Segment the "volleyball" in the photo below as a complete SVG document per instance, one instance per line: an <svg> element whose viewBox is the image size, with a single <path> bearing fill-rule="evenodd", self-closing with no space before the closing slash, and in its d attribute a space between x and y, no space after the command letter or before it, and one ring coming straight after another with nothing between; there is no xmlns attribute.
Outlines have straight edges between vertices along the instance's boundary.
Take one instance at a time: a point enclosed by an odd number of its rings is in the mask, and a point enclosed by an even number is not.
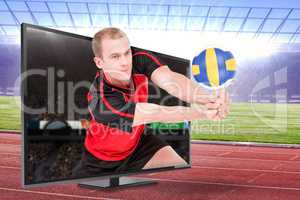
<svg viewBox="0 0 300 200"><path fill-rule="evenodd" d="M218 88L226 85L234 78L236 71L236 63L235 59L233 55L230 51L224 51L218 48L208 48L203 51L197 56L193 58L192 65L192 73L195 80L202 85L206 87L213 88Z"/></svg>

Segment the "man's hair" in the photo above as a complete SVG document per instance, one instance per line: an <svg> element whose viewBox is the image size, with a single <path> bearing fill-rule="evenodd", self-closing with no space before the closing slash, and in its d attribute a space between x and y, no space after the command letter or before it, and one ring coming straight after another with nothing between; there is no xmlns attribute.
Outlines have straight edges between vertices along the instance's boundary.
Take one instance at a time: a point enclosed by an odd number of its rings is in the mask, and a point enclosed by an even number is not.
<svg viewBox="0 0 300 200"><path fill-rule="evenodd" d="M102 40L106 38L111 39L118 39L123 37L127 37L127 35L121 30L117 28L113 27L109 27L101 30L94 35L92 42L92 49L95 56L101 56L102 50L101 48L102 44Z"/></svg>

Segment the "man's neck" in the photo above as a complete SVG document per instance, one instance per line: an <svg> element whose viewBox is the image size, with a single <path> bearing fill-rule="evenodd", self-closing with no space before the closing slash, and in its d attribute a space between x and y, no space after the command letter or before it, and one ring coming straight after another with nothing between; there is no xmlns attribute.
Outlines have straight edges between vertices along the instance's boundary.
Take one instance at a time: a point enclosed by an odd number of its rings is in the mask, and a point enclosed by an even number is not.
<svg viewBox="0 0 300 200"><path fill-rule="evenodd" d="M105 77L109 82L110 83L117 86L124 88L129 88L130 86L130 80L125 80L127 81L123 80L119 80L112 77L108 74L105 74Z"/></svg>

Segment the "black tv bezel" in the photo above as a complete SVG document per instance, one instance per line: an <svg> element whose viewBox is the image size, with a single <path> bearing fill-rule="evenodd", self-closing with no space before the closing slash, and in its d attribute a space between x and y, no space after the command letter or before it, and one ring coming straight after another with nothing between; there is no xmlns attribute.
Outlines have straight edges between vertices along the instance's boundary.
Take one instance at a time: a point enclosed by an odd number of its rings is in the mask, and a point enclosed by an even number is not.
<svg viewBox="0 0 300 200"><path fill-rule="evenodd" d="M167 171L191 168L191 158L189 161L188 165L182 166L172 166L159 168L149 169L142 169L134 172L116 173L108 175L78 178L70 178L59 180L53 180L37 183L29 183L25 176L28 171L28 159L24 152L28 152L28 146L26 143L28 140L24 122L25 118L24 107L23 109L24 96L26 88L26 81L21 83L21 126L22 142L21 146L22 150L21 162L22 168L21 166L22 175L21 180L23 188L28 188L32 187L66 183L79 183L85 181L90 181L109 178L113 178L123 176L127 176L141 174ZM27 69L27 56L26 47L27 49L26 32L28 28L30 28L50 32L58 34L62 34L67 36L89 40L91 41L92 39L91 37L80 35L51 28L30 24L26 23L22 23L21 26L21 76ZM160 53L167 57L180 61L187 62L190 69L190 60L169 55ZM189 131L189 158L191 154L190 142L191 140ZM154 51L143 49L147 51L154 52ZM190 76L189 71L187 71L189 76ZM189 126L190 128L190 121Z"/></svg>

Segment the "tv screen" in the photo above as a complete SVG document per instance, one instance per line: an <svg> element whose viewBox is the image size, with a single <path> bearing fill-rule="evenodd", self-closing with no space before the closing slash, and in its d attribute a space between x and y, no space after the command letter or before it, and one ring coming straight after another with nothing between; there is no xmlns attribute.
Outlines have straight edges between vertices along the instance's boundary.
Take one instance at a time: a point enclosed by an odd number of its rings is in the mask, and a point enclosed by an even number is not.
<svg viewBox="0 0 300 200"><path fill-rule="evenodd" d="M123 158L119 156L124 150L122 145L118 147L123 141L110 140L110 149L103 148L103 144L98 146L97 152L102 155L114 156L119 159L111 160L99 159L95 153L86 149L86 140L92 128L84 126L92 120L88 98L97 78L97 74L102 73L96 66L93 60L94 56L91 46L92 38L28 24L22 24L22 39L21 43L22 59L22 65L21 69L22 77L21 83L22 111L23 155L23 185L28 186L73 180L78 180L97 177L102 178L116 177L145 172L170 170L190 167L190 159L189 122L171 123L156 123L146 124L134 149L130 154ZM189 60L131 46L132 52L147 52L166 64L174 71L189 77ZM188 106L188 104L168 94L149 80L147 85L148 91L148 102L164 105L173 106L177 105ZM178 164L166 163L146 168L144 166L158 149L168 145L180 159L184 160L184 164ZM132 73L138 74L133 62ZM88 166L86 171L82 165L83 161ZM110 129L117 129L107 124L103 124ZM122 126L122 121L116 118L115 120ZM121 135L119 140L123 140L125 136ZM91 164L95 167L90 169ZM91 133L90 137L94 137Z"/></svg>

